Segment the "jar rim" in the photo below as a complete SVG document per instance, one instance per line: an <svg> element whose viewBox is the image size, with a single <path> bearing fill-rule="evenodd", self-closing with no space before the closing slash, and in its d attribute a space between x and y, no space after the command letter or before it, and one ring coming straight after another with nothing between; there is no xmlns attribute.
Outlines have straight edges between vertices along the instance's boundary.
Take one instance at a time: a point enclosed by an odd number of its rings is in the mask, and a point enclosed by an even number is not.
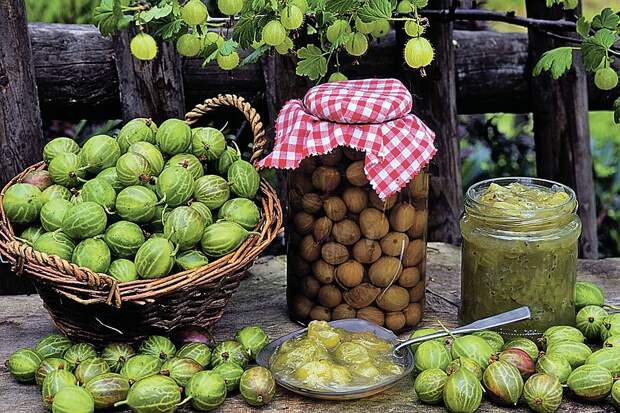
<svg viewBox="0 0 620 413"><path fill-rule="evenodd" d="M525 177L502 177L484 180L470 186L466 192L464 207L466 213L476 219L485 221L489 224L508 231L519 231L536 228L541 229L550 228L562 222L571 220L577 210L578 204L575 193L569 186L553 181L539 178ZM529 186L536 186L549 189L554 188L569 195L567 200L557 205L553 206L522 210L520 214L509 214L506 209L486 204L479 201L479 193L492 184L496 184L504 186L511 183L518 183Z"/></svg>

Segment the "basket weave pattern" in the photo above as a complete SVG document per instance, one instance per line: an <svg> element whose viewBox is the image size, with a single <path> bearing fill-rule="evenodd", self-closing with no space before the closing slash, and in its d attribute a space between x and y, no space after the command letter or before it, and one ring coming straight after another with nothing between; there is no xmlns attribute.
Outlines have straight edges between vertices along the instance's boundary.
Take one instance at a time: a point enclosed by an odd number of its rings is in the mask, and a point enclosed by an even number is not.
<svg viewBox="0 0 620 413"><path fill-rule="evenodd" d="M0 192L0 253L11 265L13 270L19 275L25 274L31 278L54 322L61 331L72 338L102 344L113 341L136 342L151 334L166 333L176 328L189 325L209 328L220 319L227 303L245 275L246 271L280 232L283 220L281 204L275 191L266 181L261 180L258 198L262 215L258 227L237 250L212 262L207 266L178 273L154 280L142 280L120 283L112 277L79 267L56 256L49 256L34 250L28 245L15 238L14 230L4 212L2 200L5 192L11 185L21 181L30 171L46 169L47 165L43 162L31 166L11 180ZM252 162L262 155L266 142L263 126L260 117L254 108L242 98L234 95L220 95L198 105L186 115L186 122L191 125L196 123L205 115L221 107L233 107L241 111L247 120L254 136Z"/></svg>

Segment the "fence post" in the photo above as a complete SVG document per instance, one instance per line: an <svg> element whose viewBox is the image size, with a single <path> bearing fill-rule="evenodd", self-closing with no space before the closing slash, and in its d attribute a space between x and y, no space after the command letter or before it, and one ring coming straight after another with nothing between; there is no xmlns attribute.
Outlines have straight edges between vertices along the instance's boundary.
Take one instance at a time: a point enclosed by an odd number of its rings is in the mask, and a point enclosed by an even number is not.
<svg viewBox="0 0 620 413"><path fill-rule="evenodd" d="M43 140L40 112L34 73L34 69L25 9L24 0L1 0L0 6L0 186L4 186L8 180L27 167L41 159ZM33 291L32 285L27 278L18 278L10 273L8 267L0 264L0 293L9 293Z"/></svg>
<svg viewBox="0 0 620 413"><path fill-rule="evenodd" d="M153 61L140 61L131 55L129 44L136 31L132 29L124 31L114 36L114 45L115 61L118 74L122 117L126 121L138 117L148 117L153 119L158 123L168 118L183 118L185 113L185 101L182 72L182 62L180 56L176 53L174 44L169 42L158 43L158 55Z"/></svg>
<svg viewBox="0 0 620 413"><path fill-rule="evenodd" d="M588 116L588 90L586 73L579 53L575 53L573 67L568 74L556 81L547 74L530 78L530 102L533 113L537 171L539 177L559 181L575 189L579 203L579 215L583 225L579 248L581 258L598 258L598 244L594 187ZM530 30L528 34L530 63L532 68L544 52L563 44L559 41L551 38L536 30ZM564 11L559 7L547 8L544 1L537 0L526 0L527 16L534 18L549 19L559 19L565 17ZM581 2L578 8L566 17L572 18L581 13Z"/></svg>
<svg viewBox="0 0 620 413"><path fill-rule="evenodd" d="M435 144L438 150L431 164L431 176L429 198L429 240L457 243L460 241L459 219L462 206L462 188L457 130L456 85L456 78L453 36L453 24L449 22L431 21L429 30L426 35L435 49L435 59L431 66L426 68L426 77L422 77L409 70L403 71L403 76L415 99L414 109L436 134ZM450 7L452 0L430 0L428 9L441 9ZM397 31L397 43L403 48L407 38L402 27ZM399 65L403 65L401 53L397 57Z"/></svg>

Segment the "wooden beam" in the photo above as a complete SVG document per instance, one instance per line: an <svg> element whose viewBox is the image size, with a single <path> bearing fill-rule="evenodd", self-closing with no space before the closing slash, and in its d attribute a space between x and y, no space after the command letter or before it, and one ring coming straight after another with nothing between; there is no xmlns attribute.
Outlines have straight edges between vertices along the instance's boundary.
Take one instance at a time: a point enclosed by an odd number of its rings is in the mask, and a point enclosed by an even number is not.
<svg viewBox="0 0 620 413"><path fill-rule="evenodd" d="M547 74L530 79L530 101L534 118L534 135L536 147L537 176L562 182L575 190L579 203L578 212L582 222L582 233L579 245L580 256L586 258L598 258L598 244L595 201L588 117L588 86L586 73L580 55L575 53L573 67L570 72L556 81ZM563 45L558 41L531 29L529 33L530 57L531 66L536 63L544 51ZM544 3L538 0L528 0L526 4L528 16L543 19L559 19L565 17L564 11L559 7L547 8ZM572 12L580 14L581 7ZM578 16L567 16L574 18Z"/></svg>
<svg viewBox="0 0 620 413"><path fill-rule="evenodd" d="M430 166L431 176L429 198L429 212L428 235L430 240L454 243L460 242L459 219L462 207L462 188L457 130L456 77L453 30L453 22L441 23L431 20L429 29L426 35L435 48L435 58L431 66L425 69L426 76L422 78L420 70L415 71L405 68L401 76L409 86L415 98L414 109L422 119L436 133L435 144L438 150ZM448 8L451 0L431 0L428 5L432 8ZM397 32L397 43L404 45L409 38L402 29ZM394 65L404 68L401 55L397 55Z"/></svg>
<svg viewBox="0 0 620 413"><path fill-rule="evenodd" d="M24 0L1 0L0 5L0 63L0 186L4 186L6 182L29 165L40 160L43 142L39 105L35 81L33 61L24 4ZM10 274L7 267L0 263L0 291L33 291L32 284L25 278L18 279L15 275Z"/></svg>
<svg viewBox="0 0 620 413"><path fill-rule="evenodd" d="M136 31L132 30L117 34L114 38L114 53L120 92L121 112L125 121L138 117L145 117L154 119L158 123L170 117L183 118L185 111L185 101L180 57L176 52L174 44L168 42L159 44L157 56L153 61L141 61L131 56L129 44Z"/></svg>
<svg viewBox="0 0 620 413"><path fill-rule="evenodd" d="M120 117L119 83L111 39L103 38L95 27L88 25L31 24L30 29L33 47L35 70L43 116L48 119L108 119ZM458 31L454 31L457 98L457 109L460 114L495 112L521 113L530 112L527 35L520 33L499 33L491 31ZM237 93L249 99L266 91L262 65L248 65L229 73L222 71L214 64L203 67L198 59L183 59L183 74L187 108L218 93ZM395 35L391 34L369 49L369 55L363 58L360 65L349 65L343 69L350 77L387 76L397 76L399 67L393 64L395 58L403 53L395 44ZM620 93L617 89L614 93L604 94L590 87L590 108L594 110L609 109L613 101Z"/></svg>

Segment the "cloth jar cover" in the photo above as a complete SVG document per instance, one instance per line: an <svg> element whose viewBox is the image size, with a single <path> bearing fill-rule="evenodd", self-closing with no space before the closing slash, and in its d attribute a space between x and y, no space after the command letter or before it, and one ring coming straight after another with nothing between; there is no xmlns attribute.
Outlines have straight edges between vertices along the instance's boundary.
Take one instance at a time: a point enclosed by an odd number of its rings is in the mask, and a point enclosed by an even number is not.
<svg viewBox="0 0 620 413"><path fill-rule="evenodd" d="M359 80L332 82L317 86L309 90L303 100L290 100L284 106L277 117L275 143L272 153L258 163L261 168L293 169L298 167L301 161L308 156L326 154L341 145L365 151L365 173L380 198L384 199L397 192L428 164L436 152L433 142L435 134L418 117L410 113L413 106L412 96L404 85L396 79L367 79Z"/></svg>

